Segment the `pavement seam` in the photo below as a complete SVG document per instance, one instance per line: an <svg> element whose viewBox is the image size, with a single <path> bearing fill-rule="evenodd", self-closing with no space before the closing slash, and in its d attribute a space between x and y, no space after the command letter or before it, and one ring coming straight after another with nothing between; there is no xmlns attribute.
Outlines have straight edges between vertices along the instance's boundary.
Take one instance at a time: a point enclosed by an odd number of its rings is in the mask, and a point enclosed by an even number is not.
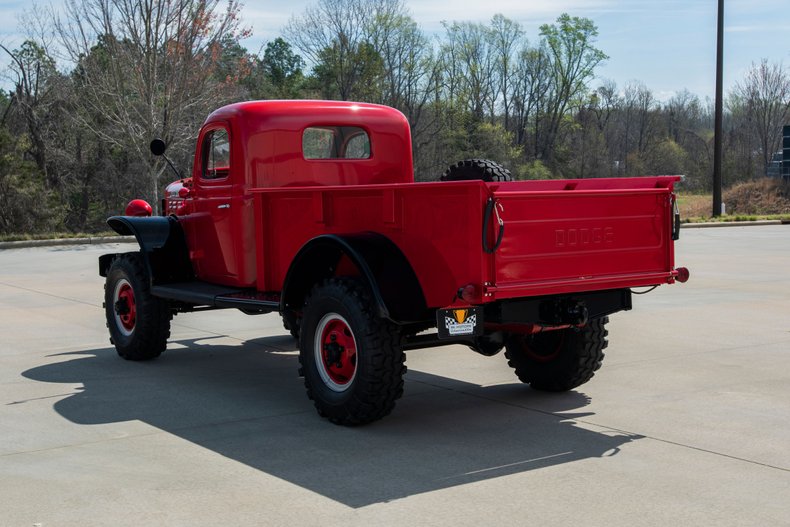
<svg viewBox="0 0 790 527"><path fill-rule="evenodd" d="M72 298L61 296L46 292L30 288L4 282L0 282L0 286L4 286L17 289L24 291L31 292L59 299L73 302L94 307L101 309L101 307L96 304Z"/></svg>
<svg viewBox="0 0 790 527"><path fill-rule="evenodd" d="M648 439L666 444L672 445L718 456L733 460L786 472L790 472L790 468L783 467L749 459L741 457L683 443L649 435L641 434L636 434ZM596 426L610 430L627 434L632 433L627 431L582 420L576 420L576 421Z"/></svg>
<svg viewBox="0 0 790 527"><path fill-rule="evenodd" d="M761 343L743 346L738 346L686 353L680 353L662 357L656 357L639 360L625 361L607 365L607 370L618 367L631 365L657 362L676 359L680 357L687 357L705 355L715 353L728 352L742 350L747 350L751 348L755 345L766 346L772 346L786 343L790 343L790 339L785 339L778 341Z"/></svg>
<svg viewBox="0 0 790 527"><path fill-rule="evenodd" d="M558 419L580 423L619 433L635 436L671 445L689 449L737 461L790 473L790 468L786 468L732 455L679 442L617 428L582 419L572 418L559 414L489 397L460 390L423 381L415 380L414 382L434 387L440 389L454 392L487 401L501 404L557 418Z"/></svg>

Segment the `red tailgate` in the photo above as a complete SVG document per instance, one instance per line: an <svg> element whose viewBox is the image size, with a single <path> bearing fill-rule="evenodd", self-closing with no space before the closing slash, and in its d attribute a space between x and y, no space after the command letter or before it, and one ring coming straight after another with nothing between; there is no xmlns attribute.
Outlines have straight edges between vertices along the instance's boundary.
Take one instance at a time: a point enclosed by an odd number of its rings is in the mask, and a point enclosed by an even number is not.
<svg viewBox="0 0 790 527"><path fill-rule="evenodd" d="M659 176L640 178L516 182L491 186L494 198L502 207L501 217L505 227L502 243L494 254L495 283L487 290L497 299L672 283L675 277L672 235L673 207L672 187L678 176Z"/></svg>

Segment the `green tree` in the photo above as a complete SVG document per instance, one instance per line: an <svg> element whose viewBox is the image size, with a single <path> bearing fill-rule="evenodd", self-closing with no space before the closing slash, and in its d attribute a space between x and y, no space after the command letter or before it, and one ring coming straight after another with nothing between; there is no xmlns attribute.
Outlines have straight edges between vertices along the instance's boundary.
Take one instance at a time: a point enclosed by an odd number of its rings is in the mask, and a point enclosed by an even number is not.
<svg viewBox="0 0 790 527"><path fill-rule="evenodd" d="M262 64L263 73L266 79L273 88L274 96L280 98L295 98L299 95L304 79L303 71L305 67L305 63L301 56L293 52L291 45L282 38L278 38L266 44Z"/></svg>
<svg viewBox="0 0 790 527"><path fill-rule="evenodd" d="M37 167L35 162L25 160L25 153L29 148L26 136L14 136L6 129L0 126L0 234L16 233L25 234L56 230L61 223L63 208L59 205L56 193L47 188L43 174Z"/></svg>
<svg viewBox="0 0 790 527"><path fill-rule="evenodd" d="M50 173L47 158L47 143L46 139L48 122L47 117L56 99L55 95L60 77L56 69L55 62L41 45L31 40L25 40L19 49L11 51L0 44L0 48L11 58L10 70L13 74L14 86L11 96L10 108L20 113L30 139L27 153L33 158L38 168L44 175L49 187L54 188L58 184L56 172Z"/></svg>
<svg viewBox="0 0 790 527"><path fill-rule="evenodd" d="M562 13L555 24L543 24L540 29L551 63L552 84L545 106L542 111L545 126L542 130L543 137L539 144L538 157L551 161L554 157L554 152L567 113L581 104L588 88L587 84L594 76L595 68L609 57L594 46L598 33L597 27L590 19L570 16Z"/></svg>
<svg viewBox="0 0 790 527"><path fill-rule="evenodd" d="M380 98L381 90L380 86L384 71L383 62L381 57L370 43L362 42L351 48L341 40L328 47L319 55L320 61L314 68L313 72L318 84L322 97L329 99L368 101L374 101Z"/></svg>

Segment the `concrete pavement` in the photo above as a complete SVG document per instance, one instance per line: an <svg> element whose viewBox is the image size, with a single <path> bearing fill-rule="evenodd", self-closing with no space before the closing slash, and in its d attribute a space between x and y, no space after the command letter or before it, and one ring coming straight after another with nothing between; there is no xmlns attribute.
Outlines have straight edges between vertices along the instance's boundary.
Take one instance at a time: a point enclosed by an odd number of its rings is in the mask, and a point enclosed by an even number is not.
<svg viewBox="0 0 790 527"><path fill-rule="evenodd" d="M296 373L296 347L274 315L248 316L229 310L176 316L169 349L159 360L137 364L118 359L107 339L96 258L104 252L129 250L129 244L26 248L0 251L0 526L60 525L523 525L790 525L790 230L785 225L756 228L684 230L677 246L677 263L691 268L691 281L634 297L634 311L613 315L605 365L591 382L568 394L542 394L518 384L502 355L487 359L459 346L409 352L405 395L391 416L373 425L354 429L334 426L317 416Z"/></svg>

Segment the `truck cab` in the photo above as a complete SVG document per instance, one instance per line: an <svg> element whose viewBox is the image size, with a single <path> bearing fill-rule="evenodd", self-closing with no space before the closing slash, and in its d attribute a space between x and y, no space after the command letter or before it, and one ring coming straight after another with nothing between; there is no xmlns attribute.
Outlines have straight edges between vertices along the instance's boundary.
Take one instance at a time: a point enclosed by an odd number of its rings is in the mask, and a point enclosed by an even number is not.
<svg viewBox="0 0 790 527"><path fill-rule="evenodd" d="M166 190L163 210L177 214L185 232L195 273L199 279L230 286L253 287L256 281L252 247L256 239L251 188L346 186L380 184L405 184L413 182L412 149L408 122L400 112L385 106L359 103L351 104L333 101L255 101L234 104L221 108L209 115L199 132L191 179L172 183Z"/></svg>

